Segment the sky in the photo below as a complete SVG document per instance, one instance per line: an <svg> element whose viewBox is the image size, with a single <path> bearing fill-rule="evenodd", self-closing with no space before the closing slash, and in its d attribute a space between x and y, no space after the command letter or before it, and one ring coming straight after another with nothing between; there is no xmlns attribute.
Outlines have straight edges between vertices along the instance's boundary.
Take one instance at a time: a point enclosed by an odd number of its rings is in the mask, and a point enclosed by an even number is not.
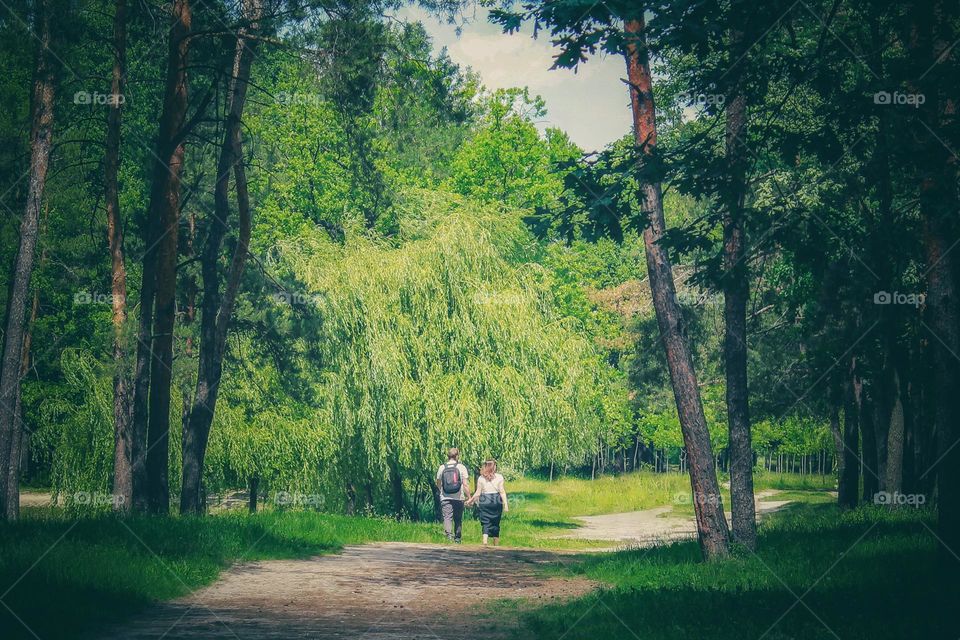
<svg viewBox="0 0 960 640"><path fill-rule="evenodd" d="M418 8L404 8L397 17L409 21L421 21L433 39L435 51L446 47L452 60L477 72L488 89L528 86L532 94L543 96L548 112L544 121L536 123L539 128L556 127L564 130L585 151L597 151L630 131L629 95L624 83L625 63L620 56L594 57L576 71L565 69L550 70L555 52L547 37L532 38L532 29L527 24L521 32L510 35L503 34L500 27L489 23L486 11L480 8L461 29L459 36L454 25L448 25Z"/></svg>

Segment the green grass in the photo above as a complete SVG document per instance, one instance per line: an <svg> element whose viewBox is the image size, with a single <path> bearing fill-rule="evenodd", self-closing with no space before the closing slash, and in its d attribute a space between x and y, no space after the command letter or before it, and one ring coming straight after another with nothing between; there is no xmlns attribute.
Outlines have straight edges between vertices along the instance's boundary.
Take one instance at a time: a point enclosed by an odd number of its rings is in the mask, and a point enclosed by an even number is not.
<svg viewBox="0 0 960 640"><path fill-rule="evenodd" d="M673 503L676 495L690 492L690 481L688 476L679 474L661 474L650 472L638 472L615 476L606 476L590 481L577 478L560 478L552 482L538 479L523 479L507 482L507 488L514 500L523 504L525 514L535 517L567 519L576 516L626 512L652 508Z"/></svg>
<svg viewBox="0 0 960 640"><path fill-rule="evenodd" d="M756 471L754 478L755 487L758 492L766 489L789 490L818 491L836 491L836 479L831 475L822 476L818 475L803 475L791 473L779 473L763 471Z"/></svg>
<svg viewBox="0 0 960 640"><path fill-rule="evenodd" d="M936 541L925 526L934 524L930 512L913 510L888 511L869 506L850 513L840 513L834 505L802 504L771 517L762 524L758 555L743 551L730 559L703 564L696 542L686 542L658 548L592 556L565 570L606 584L600 591L570 603L549 606L524 614L522 637L569 640L603 638L683 639L798 638L871 638L946 637L936 618L937 589L933 578L938 561Z"/></svg>

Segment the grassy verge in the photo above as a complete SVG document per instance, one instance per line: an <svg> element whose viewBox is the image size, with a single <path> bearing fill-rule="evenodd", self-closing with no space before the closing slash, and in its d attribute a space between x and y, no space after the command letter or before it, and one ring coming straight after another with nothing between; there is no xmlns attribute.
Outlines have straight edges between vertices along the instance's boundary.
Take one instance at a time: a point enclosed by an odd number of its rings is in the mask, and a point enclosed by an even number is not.
<svg viewBox="0 0 960 640"><path fill-rule="evenodd" d="M526 613L522 637L571 640L610 637L655 639L748 638L873 638L944 637L935 617L936 589L933 578L937 564L936 542L926 527L933 519L929 512L913 510L888 511L868 506L852 513L840 513L833 505L801 504L770 518L762 525L759 554L744 552L728 560L702 564L696 543L679 543L664 547L588 557L568 570L607 584L606 588L579 600Z"/></svg>
<svg viewBox="0 0 960 640"><path fill-rule="evenodd" d="M507 487L513 499L523 506L524 513L529 516L566 521L574 516L624 512L640 510L671 504L677 494L690 493L690 481L688 476L679 474L661 474L649 472L638 472L615 476L606 476L591 481L575 478L561 478L552 482L538 479L524 479L508 482Z"/></svg>
<svg viewBox="0 0 960 640"><path fill-rule="evenodd" d="M763 471L757 471L754 477L755 489L759 491L770 489L782 490L821 491L836 491L836 479L831 475L820 476L815 474L811 475L804 475L789 473L778 473Z"/></svg>

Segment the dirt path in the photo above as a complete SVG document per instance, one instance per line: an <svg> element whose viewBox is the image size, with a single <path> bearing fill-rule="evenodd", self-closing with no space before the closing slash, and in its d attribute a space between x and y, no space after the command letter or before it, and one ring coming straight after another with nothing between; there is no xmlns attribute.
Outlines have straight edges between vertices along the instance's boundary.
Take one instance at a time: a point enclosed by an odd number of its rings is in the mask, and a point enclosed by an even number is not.
<svg viewBox="0 0 960 640"><path fill-rule="evenodd" d="M576 561L574 553L397 543L381 543L347 547L341 554L298 560L263 561L241 564L226 571L217 582L186 597L156 605L128 623L113 627L94 637L104 639L207 639L258 640L303 638L385 640L450 640L506 637L519 626L519 613L528 607L585 594L598 585L586 579L545 576L544 567ZM582 517L583 526L563 536L642 545L695 536L693 517L662 517L672 509L668 506L638 512ZM770 513L788 502L768 500L776 491L758 493L758 515ZM504 598L519 601L507 606L497 606Z"/></svg>
<svg viewBox="0 0 960 640"><path fill-rule="evenodd" d="M572 561L572 555L552 552L390 543L348 547L340 554L301 560L252 562L227 570L216 583L181 599L157 605L131 623L112 628L98 638L150 639L267 639L278 638L369 639L453 639L504 636L517 625L517 607L490 610L497 600L521 598L530 604L585 594L597 585L587 580L546 577L541 570L544 566Z"/></svg>
<svg viewBox="0 0 960 640"><path fill-rule="evenodd" d="M670 517L673 506L662 506L656 508L632 512L578 517L583 526L558 537L569 538L615 541L635 545L642 545L696 537L696 525L693 516ZM780 492L776 490L767 490L756 494L756 508L758 518L778 510L791 501L768 500ZM726 515L729 523L730 515L728 511Z"/></svg>

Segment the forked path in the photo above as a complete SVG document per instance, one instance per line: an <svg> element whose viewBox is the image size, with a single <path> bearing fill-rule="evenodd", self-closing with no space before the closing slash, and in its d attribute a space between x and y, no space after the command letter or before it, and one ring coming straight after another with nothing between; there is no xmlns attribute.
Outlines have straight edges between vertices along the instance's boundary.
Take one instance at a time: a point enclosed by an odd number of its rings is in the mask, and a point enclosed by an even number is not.
<svg viewBox="0 0 960 640"><path fill-rule="evenodd" d="M696 523L693 516L672 517L673 506L663 506L645 510L592 516L582 516L575 519L582 525L558 537L597 540L605 540L618 542L625 546L644 546L659 543L693 538L697 536ZM764 490L755 495L756 514L758 519L779 510L792 501L771 499L781 491L775 490ZM726 516L729 525L732 516L727 511Z"/></svg>
<svg viewBox="0 0 960 640"><path fill-rule="evenodd" d="M133 639L219 639L246 640L306 638L328 639L451 639L506 636L517 626L520 607L490 608L498 599L522 599L530 605L583 595L597 585L587 580L547 576L544 567L573 561L570 554L525 550L387 543L348 547L340 554L300 560L280 560L245 563L226 571L217 582L186 597L157 605L128 623L111 628L97 637Z"/></svg>

